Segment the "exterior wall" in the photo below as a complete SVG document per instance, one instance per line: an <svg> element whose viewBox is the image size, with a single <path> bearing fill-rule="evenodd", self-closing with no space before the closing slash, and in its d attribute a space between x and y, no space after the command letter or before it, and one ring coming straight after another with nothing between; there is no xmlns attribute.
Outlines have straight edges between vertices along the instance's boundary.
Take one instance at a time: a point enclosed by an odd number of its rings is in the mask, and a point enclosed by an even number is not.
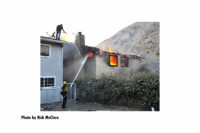
<svg viewBox="0 0 200 133"><path fill-rule="evenodd" d="M129 76L130 74L134 73L138 70L141 65L141 62L139 60L135 59L129 59L129 63L128 67L121 67L121 57L122 56L118 55L118 66L116 67L109 66L107 63L107 60L97 55L96 56L92 58L88 58L86 62L77 79L82 79L86 78L90 76L95 77L101 76L103 74L108 74L119 75L125 77Z"/></svg>
<svg viewBox="0 0 200 133"><path fill-rule="evenodd" d="M137 71L141 65L140 61L136 59L129 59L129 63L128 67L121 67L121 57L122 56L118 55L118 66L116 67L109 66L107 63L107 59L104 59L104 58L97 55L96 56L92 58L88 58L86 62L77 79L83 79L88 77L89 76L97 77L102 75L103 74L109 74L118 75L126 77L133 73Z"/></svg>
<svg viewBox="0 0 200 133"><path fill-rule="evenodd" d="M63 57L62 46L57 44L58 45L52 44L48 44L46 45L50 45L51 49L50 48L51 52L49 53L51 53L50 57L40 57L41 65L40 69L41 73L40 76L51 76L55 77L55 87L47 88L41 88L41 104L48 103L56 102L60 101L61 97L60 92L62 86L63 78Z"/></svg>
<svg viewBox="0 0 200 133"><path fill-rule="evenodd" d="M132 73L136 72L140 66L140 61L136 59L129 59L129 66L127 67L121 67L121 57L122 56L118 55L118 66L116 67L109 66L102 57L96 56L96 76L100 76L102 74L111 74L116 75L114 74L121 76L126 77L130 75Z"/></svg>
<svg viewBox="0 0 200 133"><path fill-rule="evenodd" d="M85 74L88 78L88 76L93 76L94 77L95 76L96 78L96 59L95 58L97 57L91 57L93 58L88 58L86 62L84 68Z"/></svg>
<svg viewBox="0 0 200 133"><path fill-rule="evenodd" d="M96 77L96 57L91 57L93 58L87 58L87 60L84 65L78 77L78 79L83 79L89 77L89 76Z"/></svg>

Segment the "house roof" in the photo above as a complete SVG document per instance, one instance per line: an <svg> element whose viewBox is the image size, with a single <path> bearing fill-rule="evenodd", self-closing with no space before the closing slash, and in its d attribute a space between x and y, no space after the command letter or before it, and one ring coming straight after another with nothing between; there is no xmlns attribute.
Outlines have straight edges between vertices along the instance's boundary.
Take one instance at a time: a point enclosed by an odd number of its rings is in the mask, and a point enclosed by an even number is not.
<svg viewBox="0 0 200 133"><path fill-rule="evenodd" d="M61 40L57 40L53 38L48 37L40 36L40 41L41 43L54 44L58 44L63 46L69 43L70 42L63 41Z"/></svg>
<svg viewBox="0 0 200 133"><path fill-rule="evenodd" d="M125 56L129 58L138 59L140 60L144 58L137 55L135 55L131 53L124 53L124 54L116 52L112 53L112 52L103 51L96 47L85 46L85 49L87 53L89 52L93 52L97 54L98 55L103 56L103 54L107 54L118 55Z"/></svg>
<svg viewBox="0 0 200 133"><path fill-rule="evenodd" d="M87 52L93 52L97 54L100 54L100 49L96 47L86 46L84 46L85 52L89 53Z"/></svg>

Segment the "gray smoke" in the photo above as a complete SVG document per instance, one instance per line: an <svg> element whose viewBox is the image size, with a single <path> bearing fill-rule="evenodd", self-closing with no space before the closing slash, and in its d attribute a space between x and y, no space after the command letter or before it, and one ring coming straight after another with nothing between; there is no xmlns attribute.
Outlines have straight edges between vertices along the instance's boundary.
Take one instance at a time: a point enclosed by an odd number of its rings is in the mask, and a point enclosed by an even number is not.
<svg viewBox="0 0 200 133"><path fill-rule="evenodd" d="M63 51L63 79L67 81L68 82L73 82L73 80L79 70L83 60L83 57L80 55L81 51L79 51L75 45L76 44L71 43L64 46Z"/></svg>

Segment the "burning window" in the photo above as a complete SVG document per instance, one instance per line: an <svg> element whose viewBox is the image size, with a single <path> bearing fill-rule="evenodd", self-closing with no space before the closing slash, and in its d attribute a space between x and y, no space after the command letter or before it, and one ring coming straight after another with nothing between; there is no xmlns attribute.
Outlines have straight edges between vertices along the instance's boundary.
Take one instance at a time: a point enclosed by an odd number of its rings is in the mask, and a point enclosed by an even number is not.
<svg viewBox="0 0 200 133"><path fill-rule="evenodd" d="M128 67L128 58L126 57L121 57L121 67Z"/></svg>
<svg viewBox="0 0 200 133"><path fill-rule="evenodd" d="M109 65L112 66L118 66L118 56L112 55L110 55Z"/></svg>

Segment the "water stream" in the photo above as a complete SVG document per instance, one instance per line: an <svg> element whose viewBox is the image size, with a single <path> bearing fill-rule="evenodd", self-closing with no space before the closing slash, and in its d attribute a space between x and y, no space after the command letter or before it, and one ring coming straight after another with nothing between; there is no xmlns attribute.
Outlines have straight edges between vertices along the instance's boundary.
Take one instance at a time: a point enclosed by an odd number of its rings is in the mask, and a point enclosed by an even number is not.
<svg viewBox="0 0 200 133"><path fill-rule="evenodd" d="M81 57L82 57L78 48L77 48L76 44L74 44L75 48Z"/></svg>
<svg viewBox="0 0 200 133"><path fill-rule="evenodd" d="M70 86L70 90L72 86L79 74L82 68L87 60L88 56L86 55L83 59L81 63L81 65L76 75L75 76L75 77L72 82Z"/></svg>

